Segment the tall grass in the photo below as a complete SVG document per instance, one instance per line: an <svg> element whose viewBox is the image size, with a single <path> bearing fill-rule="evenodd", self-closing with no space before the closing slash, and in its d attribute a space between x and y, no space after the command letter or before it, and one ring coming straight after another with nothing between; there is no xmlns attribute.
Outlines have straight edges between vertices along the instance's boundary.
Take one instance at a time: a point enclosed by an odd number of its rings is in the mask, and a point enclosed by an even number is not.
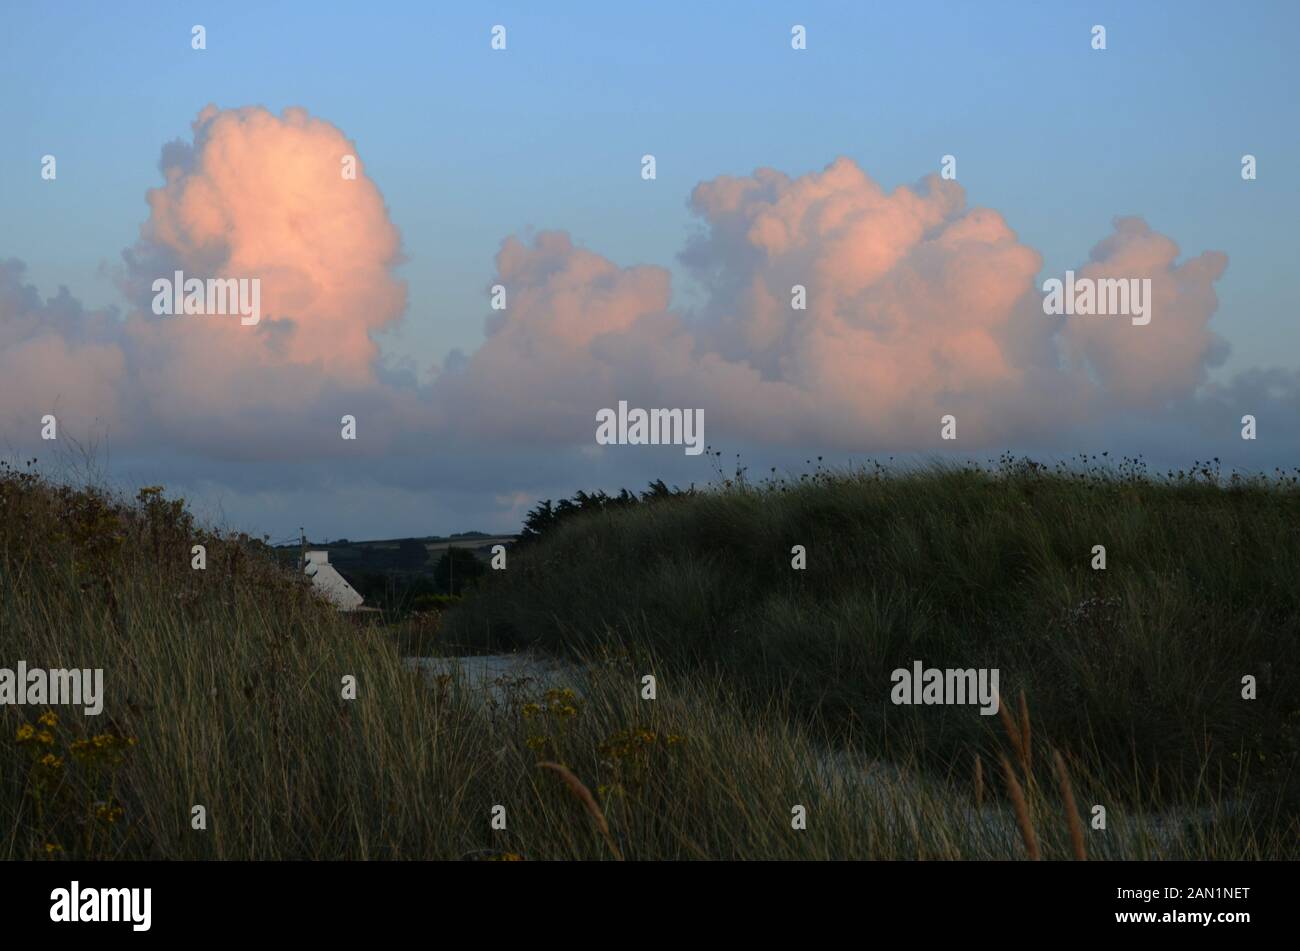
<svg viewBox="0 0 1300 951"><path fill-rule="evenodd" d="M682 633L654 643L664 613L698 619L694 605L726 605L714 587L726 580L701 552L699 578L673 568L670 522L680 531L691 521L671 506L637 513L627 532L599 522L578 526L513 562L496 591L519 633L536 623L538 638L582 654L572 693L513 682L496 703L456 678L427 681L404 666L388 631L345 623L252 540L204 531L159 491L146 490L132 503L9 471L0 474L0 666L104 667L106 697L103 715L0 706L0 854L7 858L351 859L1000 858L1025 856L1021 828L1001 777L990 776L983 804L976 806L969 748L960 767L935 771L929 749L900 734L886 763L853 746L834 748L831 715L852 707L855 685L826 680L839 705L810 705L807 685L766 672L788 649L748 660L740 644L684 662ZM1276 799L1260 800L1254 765L1194 775L1136 773L1190 805L1182 820L1123 805L1086 754L1063 747L1084 823L1093 802L1111 804L1107 831L1086 830L1089 856L1258 858L1294 854L1296 826ZM1049 756L1037 757L1041 778L1020 775L1025 812L1044 858L1068 858L1076 850ZM695 578L677 600L628 602L604 588L597 565L622 569L621 544L638 547L650 578ZM522 600L541 569L581 538L610 559L588 561L583 581L535 612ZM822 647L825 629L804 631L823 671L856 671L849 642ZM702 513L763 511L740 496L704 500ZM486 626L490 604L480 598L457 625ZM978 742L999 755L1010 741L984 725ZM658 700L640 699L641 676L652 669L659 677ZM1030 684L1035 744L1049 740ZM207 545L207 569L191 568L192 545ZM629 617L580 614L599 605L620 606ZM788 610L816 607L790 587ZM793 807L806 807L807 829L791 828ZM356 700L343 699L343 677L356 677ZM504 807L505 829L493 829L494 806ZM577 580L552 561L558 585ZM204 807L207 828L195 829L194 807ZM765 554L753 549L741 558L761 567ZM900 611L914 600L900 591L892 596ZM1244 811L1234 805L1250 795L1261 803ZM662 558L645 544L667 544Z"/></svg>
<svg viewBox="0 0 1300 951"><path fill-rule="evenodd" d="M448 637L497 649L536 646L559 652L612 642L634 648L646 645L681 671L719 670L752 705L777 694L831 743L849 742L876 755L910 754L941 774L990 744L990 729L970 707L903 707L889 702L890 673L920 660L928 667L999 668L1004 697L1023 693L1034 713L1035 736L1022 716L1026 758L1041 741L1086 758L1137 807L1158 808L1177 802L1202 783L1233 785L1244 776L1253 791L1296 805L1300 717L1300 597L1295 580L1300 561L1300 492L1293 477L1221 479L1214 465L1152 478L1139 462L1054 469L1007 458L997 467L931 468L895 474L879 468L760 483L731 480L724 488L573 518L525 549L449 618ZM807 570L792 569L792 546L806 548ZM1258 682L1258 698L1243 700L1243 676ZM1096 545L1105 546L1105 570L1092 568Z"/></svg>

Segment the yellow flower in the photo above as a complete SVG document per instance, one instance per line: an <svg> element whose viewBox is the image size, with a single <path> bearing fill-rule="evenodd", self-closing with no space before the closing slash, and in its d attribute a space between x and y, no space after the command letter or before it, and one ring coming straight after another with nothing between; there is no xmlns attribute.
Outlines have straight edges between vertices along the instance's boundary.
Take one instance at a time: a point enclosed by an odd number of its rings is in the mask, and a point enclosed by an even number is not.
<svg viewBox="0 0 1300 951"><path fill-rule="evenodd" d="M35 733L34 727L30 724L25 723L18 728L16 736L19 743L25 743L31 740Z"/></svg>
<svg viewBox="0 0 1300 951"><path fill-rule="evenodd" d="M63 852L63 848L58 843L44 843L44 851L47 855L51 855Z"/></svg>
<svg viewBox="0 0 1300 951"><path fill-rule="evenodd" d="M57 725L59 721L58 714L51 710L47 710L38 720L37 722L44 726L53 727Z"/></svg>
<svg viewBox="0 0 1300 951"><path fill-rule="evenodd" d="M54 742L54 736L47 730L43 730L36 735L35 739L43 745L52 745Z"/></svg>
<svg viewBox="0 0 1300 951"><path fill-rule="evenodd" d="M543 736L529 736L526 742L529 749L534 750L538 750L544 748L547 743L547 737Z"/></svg>
<svg viewBox="0 0 1300 951"><path fill-rule="evenodd" d="M109 824L114 824L123 814L123 807L111 805L106 803L100 803L96 809L96 817L101 820Z"/></svg>
<svg viewBox="0 0 1300 951"><path fill-rule="evenodd" d="M535 716L540 712L540 707L535 703L528 703L523 706L522 711L523 717L526 719L530 719Z"/></svg>
<svg viewBox="0 0 1300 951"><path fill-rule="evenodd" d="M51 769L56 769L61 768L63 764L63 760L52 753L47 753L40 761L41 765Z"/></svg>

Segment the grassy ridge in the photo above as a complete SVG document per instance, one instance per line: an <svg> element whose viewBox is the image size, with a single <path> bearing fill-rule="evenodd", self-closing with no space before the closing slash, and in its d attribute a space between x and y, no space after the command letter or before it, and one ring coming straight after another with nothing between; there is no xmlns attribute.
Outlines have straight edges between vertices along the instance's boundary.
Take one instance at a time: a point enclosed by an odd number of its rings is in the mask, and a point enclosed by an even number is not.
<svg viewBox="0 0 1300 951"><path fill-rule="evenodd" d="M1076 855L1066 796L1036 722L1029 755L1009 738L1030 730L1024 713L976 767L972 749L947 776L922 768L928 748L895 740L892 766L826 749L824 725L799 692L756 696L749 662L722 676L705 663L662 677L658 701L641 701L636 689L646 668L669 672L695 638L665 639L660 662L639 641L591 652L573 693L544 693L529 683L508 684L494 709L455 679L427 684L403 667L391 632L345 623L252 540L205 531L157 490L144 490L134 502L49 485L27 472L0 471L0 666L104 667L106 695L103 715L89 718L72 708L0 707L0 857L8 859L120 858L251 859L498 858L993 858ZM1273 799L1235 808L1259 787L1251 770L1179 781L1172 793L1192 810L1176 821L1125 807L1084 755L1066 755L1078 813L1099 801L1112 805L1108 830L1085 839L1089 857L1263 858L1295 855L1296 820ZM597 589L572 588L548 610L524 613L524 589L565 550L544 542L492 586L519 625L533 625L551 643L582 646L573 608L588 604ZM702 553L695 581L664 602L643 602L635 623L649 626L667 609L691 617L691 605L721 603L714 588L732 578ZM667 535L609 535L605 525L576 525L554 540L594 539L613 556L620 538L667 543L679 514L667 506L635 515ZM648 578L681 576L643 548ZM462 616L463 633L485 621L486 598ZM734 513L754 504L742 496L703 502ZM191 568L193 544L207 546L207 568ZM790 828L795 804L807 809L807 829ZM538 763L563 762L580 787ZM343 676L356 676L356 700L342 698ZM492 808L506 808L506 829L491 828ZM192 827L193 806L205 806L207 829ZM767 603L733 591L740 604ZM851 707L852 689L833 687Z"/></svg>
<svg viewBox="0 0 1300 951"><path fill-rule="evenodd" d="M989 746L989 723L967 707L900 707L889 702L890 672L919 660L932 667L999 667L1005 697L1025 692L1038 730L1061 748L1092 757L1149 802L1169 801L1175 781L1190 781L1207 769L1226 774L1248 765L1254 780L1293 784L1300 729L1300 593L1300 493L1292 480L1219 480L1212 467L1153 480L1136 464L1071 471L1006 460L1000 468L932 469L894 476L877 469L725 488L569 520L497 573L450 618L449 637L500 647L538 645L555 650L589 649L596 644L653 645L659 658L684 670L716 670L754 702L781 695L799 716L878 753L900 745L942 770ZM1244 675L1259 679L1258 700L1241 699ZM794 545L807 548L807 570L792 570ZM1106 546L1106 570L1092 569L1094 545Z"/></svg>

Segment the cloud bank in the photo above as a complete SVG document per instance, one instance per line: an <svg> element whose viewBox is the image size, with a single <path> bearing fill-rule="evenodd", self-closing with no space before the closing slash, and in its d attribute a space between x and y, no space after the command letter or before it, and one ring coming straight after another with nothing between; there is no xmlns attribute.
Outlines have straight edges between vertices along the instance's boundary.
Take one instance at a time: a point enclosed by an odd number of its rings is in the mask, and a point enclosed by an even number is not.
<svg viewBox="0 0 1300 951"><path fill-rule="evenodd" d="M849 159L839 159L822 172L794 179L765 168L745 178L722 177L697 185L690 202L702 226L680 259L706 292L707 304L696 314L673 313L669 271L655 267L621 268L554 231L541 234L529 245L507 238L497 258L497 279L510 293L508 309L489 320L486 342L435 386L482 435L563 442L586 438L592 411L625 397L635 405L703 407L716 432L753 443L815 444L842 450L916 450L938 446L939 418L952 413L967 449L1064 438L1072 427L1135 412L1158 414L1196 391L1227 348L1207 327L1218 302L1213 287L1228 261L1212 251L1178 264L1178 246L1136 218L1116 219L1114 232L1096 245L1080 276L1151 280L1155 321L1141 328L1122 318L1046 317L1035 279L1043 263L995 210L968 207L961 186L934 176L887 193ZM800 287L805 307L794 306Z"/></svg>
<svg viewBox="0 0 1300 951"><path fill-rule="evenodd" d="M1137 218L1119 218L1075 270L1082 278L1150 279L1154 319L1144 327L1116 317L1047 317L1038 285L1043 260L994 209L969 206L962 186L933 175L887 192L848 158L796 179L770 169L701 182L689 197L699 227L678 258L704 302L689 310L675 308L671 272L660 266L621 267L558 230L503 239L492 282L506 288L507 308L485 314L485 341L470 354L455 353L423 387L385 368L374 335L404 318L401 239L378 188L358 159L355 179L340 172L357 148L337 127L304 111L206 107L193 122L191 140L166 144L159 163L164 183L147 193L149 214L117 272L125 311L88 311L65 292L44 300L24 279L20 261L0 262L0 440L30 447L43 413L58 413L61 425L105 424L117 451L188 454L227 463L416 455L427 445L538 454L594 453L595 411L618 404L704 409L708 442L753 446L806 447L854 453L1071 446L1073 438L1149 427L1232 435L1242 412L1295 412L1300 385L1291 370L1255 370L1226 385L1207 386L1208 372L1225 358L1228 345L1209 328L1227 258L1212 250L1182 260L1178 245ZM263 318L256 327L217 317L161 317L151 313L152 282L180 270L188 276L260 279ZM339 417L354 414L365 437L350 445L339 438ZM940 443L940 416L958 418L958 443ZM521 481L493 484L502 498L517 498Z"/></svg>

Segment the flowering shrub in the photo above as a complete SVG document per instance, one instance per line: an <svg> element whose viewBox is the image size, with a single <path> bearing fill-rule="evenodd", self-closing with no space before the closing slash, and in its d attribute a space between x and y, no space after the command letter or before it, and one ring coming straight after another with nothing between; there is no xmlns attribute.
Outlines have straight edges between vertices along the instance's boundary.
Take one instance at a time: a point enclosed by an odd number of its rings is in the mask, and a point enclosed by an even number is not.
<svg viewBox="0 0 1300 951"><path fill-rule="evenodd" d="M35 858L113 858L127 833L124 829L125 808L118 795L118 775L138 739L107 732L70 740L61 729L58 713L48 709L33 723L22 723L15 732L15 744L28 761L26 794L32 808L29 829Z"/></svg>

